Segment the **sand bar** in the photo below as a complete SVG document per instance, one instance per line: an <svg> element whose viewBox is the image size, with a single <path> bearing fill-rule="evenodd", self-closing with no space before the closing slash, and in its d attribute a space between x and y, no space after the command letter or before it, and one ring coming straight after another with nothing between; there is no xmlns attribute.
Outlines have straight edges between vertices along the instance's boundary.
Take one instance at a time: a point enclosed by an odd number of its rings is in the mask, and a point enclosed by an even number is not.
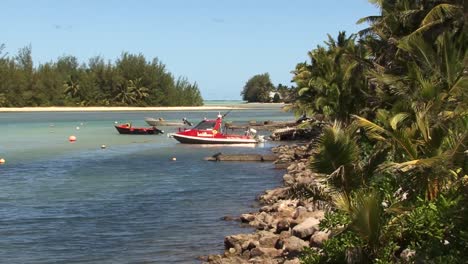
<svg viewBox="0 0 468 264"><path fill-rule="evenodd" d="M0 108L0 112L107 112L114 111L118 112L127 111L186 111L209 110L219 110L242 109L248 109L271 108L281 108L285 104L237 104L239 105L227 106L228 105L222 106L214 105L196 106L162 107L6 107Z"/></svg>

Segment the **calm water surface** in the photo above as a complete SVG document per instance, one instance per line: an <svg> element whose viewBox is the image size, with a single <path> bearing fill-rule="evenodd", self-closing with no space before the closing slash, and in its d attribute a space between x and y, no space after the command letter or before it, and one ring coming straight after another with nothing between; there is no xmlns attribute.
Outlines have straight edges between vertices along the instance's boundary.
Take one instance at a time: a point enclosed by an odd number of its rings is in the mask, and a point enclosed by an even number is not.
<svg viewBox="0 0 468 264"><path fill-rule="evenodd" d="M203 111L185 112L171 111L167 112L105 112L65 113L0 113L0 155L7 162L0 166L0 263L198 263L196 256L223 252L223 236L250 231L240 227L238 223L222 221L221 217L255 210L255 197L264 190L279 185L283 172L274 170L271 163L223 163L207 162L202 159L217 152L230 153L268 152L274 143L267 143L253 147L237 146L201 146L180 144L164 135L155 136L119 135L113 126L115 122L131 122L136 126L145 126L144 117L163 117L168 120L179 120L184 117L196 122L204 117L213 118L217 111ZM235 110L229 114L226 121L273 120L293 120L292 115L276 109ZM71 134L77 137L76 143L70 143L66 140ZM167 132L176 132L174 127L160 127ZM108 148L100 149L104 143Z"/></svg>

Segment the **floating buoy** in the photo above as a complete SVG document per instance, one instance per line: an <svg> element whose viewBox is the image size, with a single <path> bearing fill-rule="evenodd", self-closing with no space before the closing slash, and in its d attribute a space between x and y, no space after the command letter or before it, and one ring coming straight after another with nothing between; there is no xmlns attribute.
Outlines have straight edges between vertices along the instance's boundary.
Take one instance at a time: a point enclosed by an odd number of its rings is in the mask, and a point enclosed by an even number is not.
<svg viewBox="0 0 468 264"><path fill-rule="evenodd" d="M118 122L116 121L114 121L114 124L118 124Z"/></svg>
<svg viewBox="0 0 468 264"><path fill-rule="evenodd" d="M81 126L83 126L83 123L80 123Z"/></svg>
<svg viewBox="0 0 468 264"><path fill-rule="evenodd" d="M75 142L76 140L76 136L72 135L70 136L69 137L69 141L71 142Z"/></svg>
<svg viewBox="0 0 468 264"><path fill-rule="evenodd" d="M77 125L76 130L79 130L81 128L78 126Z"/></svg>
<svg viewBox="0 0 468 264"><path fill-rule="evenodd" d="M1 158L0 159L0 164L4 164L6 162L5 159Z"/></svg>
<svg viewBox="0 0 468 264"><path fill-rule="evenodd" d="M106 149L106 145L104 143L102 146L101 144L101 149Z"/></svg>
<svg viewBox="0 0 468 264"><path fill-rule="evenodd" d="M176 157L172 157L172 160L175 161L176 161Z"/></svg>

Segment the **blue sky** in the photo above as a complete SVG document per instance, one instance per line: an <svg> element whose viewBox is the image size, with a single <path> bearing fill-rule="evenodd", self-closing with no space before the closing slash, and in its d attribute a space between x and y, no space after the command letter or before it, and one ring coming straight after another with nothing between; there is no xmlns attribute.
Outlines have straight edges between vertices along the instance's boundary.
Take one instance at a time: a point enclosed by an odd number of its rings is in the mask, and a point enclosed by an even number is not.
<svg viewBox="0 0 468 264"><path fill-rule="evenodd" d="M328 32L335 37L340 29L352 34L366 26L354 23L361 17L378 14L378 10L366 0L214 0L153 0L114 1L108 0L38 0L32 1L4 0L1 5L2 13L0 20L1 29L0 40L6 47L4 51L11 55L17 54L18 49L31 44L35 64L54 61L60 56L69 55L76 56L82 64L97 55L113 61L124 51L137 54L141 53L149 60L157 56L175 76L185 76L192 82L197 81L204 100L219 100L241 99L240 93L247 80L254 75L268 72L274 84L280 83L290 85L291 73L297 63L307 60L307 53L325 40Z"/></svg>

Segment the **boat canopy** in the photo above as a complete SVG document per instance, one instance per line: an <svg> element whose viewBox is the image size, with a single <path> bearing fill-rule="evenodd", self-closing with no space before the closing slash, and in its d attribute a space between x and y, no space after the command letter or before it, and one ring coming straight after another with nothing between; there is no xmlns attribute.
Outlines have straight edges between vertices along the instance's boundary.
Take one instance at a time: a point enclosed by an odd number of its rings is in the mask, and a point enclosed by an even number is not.
<svg viewBox="0 0 468 264"><path fill-rule="evenodd" d="M214 129L216 124L216 121L214 120L203 120L192 129L199 130L205 130Z"/></svg>

